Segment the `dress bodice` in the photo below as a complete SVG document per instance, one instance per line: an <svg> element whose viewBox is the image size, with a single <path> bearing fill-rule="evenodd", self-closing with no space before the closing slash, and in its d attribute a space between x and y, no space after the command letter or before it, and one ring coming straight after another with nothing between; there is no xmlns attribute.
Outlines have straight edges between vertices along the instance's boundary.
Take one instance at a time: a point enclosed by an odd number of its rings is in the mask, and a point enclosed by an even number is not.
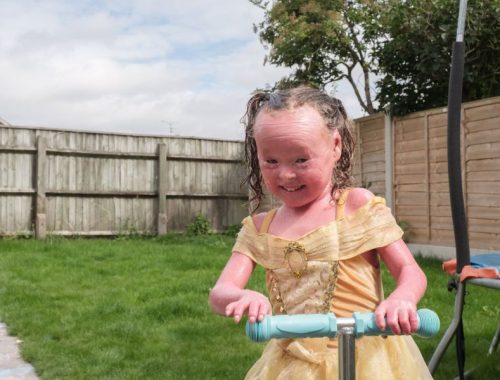
<svg viewBox="0 0 500 380"><path fill-rule="evenodd" d="M246 255L266 269L266 282L274 314L322 313L332 311L340 316L349 315L354 311L373 310L383 297L379 269L372 266L361 254L370 250L387 245L401 238L403 232L396 223L383 198L374 197L367 204L350 214L313 230L295 240L285 239L257 229L251 217L247 217L243 222L243 226L233 250Z"/></svg>

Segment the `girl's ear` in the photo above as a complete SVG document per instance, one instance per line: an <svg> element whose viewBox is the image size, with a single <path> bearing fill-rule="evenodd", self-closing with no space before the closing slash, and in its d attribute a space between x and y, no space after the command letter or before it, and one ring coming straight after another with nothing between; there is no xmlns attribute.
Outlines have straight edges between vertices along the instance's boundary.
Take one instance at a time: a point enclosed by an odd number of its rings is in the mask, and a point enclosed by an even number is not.
<svg viewBox="0 0 500 380"><path fill-rule="evenodd" d="M333 132L332 137L332 141L334 156L335 160L337 161L340 159L342 151L342 139L338 130L336 128Z"/></svg>

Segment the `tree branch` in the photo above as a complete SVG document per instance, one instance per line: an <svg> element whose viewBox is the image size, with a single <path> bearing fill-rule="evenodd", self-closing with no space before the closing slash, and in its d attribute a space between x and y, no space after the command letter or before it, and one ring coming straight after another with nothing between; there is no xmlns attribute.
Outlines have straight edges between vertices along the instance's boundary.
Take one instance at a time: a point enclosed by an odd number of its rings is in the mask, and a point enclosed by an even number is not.
<svg viewBox="0 0 500 380"><path fill-rule="evenodd" d="M370 114L374 114L374 109L372 101L370 85L369 80L369 67L366 63L362 48L353 24L347 15L347 12L343 11L343 16L346 23L349 29L352 43L353 43L354 48L353 50L349 44L349 49L361 67L363 72L364 84L363 88L366 101L366 103L360 100L360 103L365 110ZM354 82L352 75L349 75L351 84L355 89L355 93L359 100L361 97L357 88L357 86ZM352 73L352 70L349 72Z"/></svg>
<svg viewBox="0 0 500 380"><path fill-rule="evenodd" d="M354 91L356 97L361 106L366 112L370 114L373 113L373 109L370 113L368 106L365 102L363 98L362 98L358 88L352 77L352 72L354 68L354 66L350 66L346 65L346 66L348 70L348 74L344 76L349 82L351 85Z"/></svg>
<svg viewBox="0 0 500 380"><path fill-rule="evenodd" d="M265 10L267 9L268 1L260 0L249 0L252 4L260 8L261 9Z"/></svg>

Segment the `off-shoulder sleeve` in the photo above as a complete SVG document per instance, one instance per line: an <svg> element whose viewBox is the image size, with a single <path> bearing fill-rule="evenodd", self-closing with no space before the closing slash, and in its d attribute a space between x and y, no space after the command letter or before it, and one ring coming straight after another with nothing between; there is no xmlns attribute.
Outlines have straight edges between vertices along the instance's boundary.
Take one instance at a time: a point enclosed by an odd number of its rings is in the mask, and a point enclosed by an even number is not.
<svg viewBox="0 0 500 380"><path fill-rule="evenodd" d="M320 227L295 240L289 240L265 233L258 233L251 217L245 218L232 252L238 252L247 256L256 263L268 269L273 269L287 267L288 263L284 252L296 243L304 249L308 261L329 261L344 260L370 250L385 246L400 239L403 234L382 197L373 197L369 202L352 213L339 220Z"/></svg>
<svg viewBox="0 0 500 380"><path fill-rule="evenodd" d="M398 225L390 210L386 205L384 199L380 197L374 197L364 206L339 221L338 226L340 258L352 257L364 252L381 247L386 246L400 239L403 235L403 231Z"/></svg>
<svg viewBox="0 0 500 380"><path fill-rule="evenodd" d="M237 236L235 244L233 247L233 252L237 252L248 256L251 260L260 265L264 264L262 261L262 253L267 251L267 240L264 235L257 232L251 216L247 216L242 222L242 227Z"/></svg>

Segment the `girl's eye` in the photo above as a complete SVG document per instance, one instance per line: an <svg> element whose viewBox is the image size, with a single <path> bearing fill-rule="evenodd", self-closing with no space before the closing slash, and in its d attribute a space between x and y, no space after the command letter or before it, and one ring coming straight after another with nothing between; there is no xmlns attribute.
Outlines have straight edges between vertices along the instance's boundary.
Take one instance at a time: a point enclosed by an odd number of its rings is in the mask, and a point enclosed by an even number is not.
<svg viewBox="0 0 500 380"><path fill-rule="evenodd" d="M273 159L267 159L266 162L268 164L273 165L277 164L277 160Z"/></svg>
<svg viewBox="0 0 500 380"><path fill-rule="evenodd" d="M302 158L300 158L296 160L297 163L302 164L308 161L306 160L308 159Z"/></svg>

